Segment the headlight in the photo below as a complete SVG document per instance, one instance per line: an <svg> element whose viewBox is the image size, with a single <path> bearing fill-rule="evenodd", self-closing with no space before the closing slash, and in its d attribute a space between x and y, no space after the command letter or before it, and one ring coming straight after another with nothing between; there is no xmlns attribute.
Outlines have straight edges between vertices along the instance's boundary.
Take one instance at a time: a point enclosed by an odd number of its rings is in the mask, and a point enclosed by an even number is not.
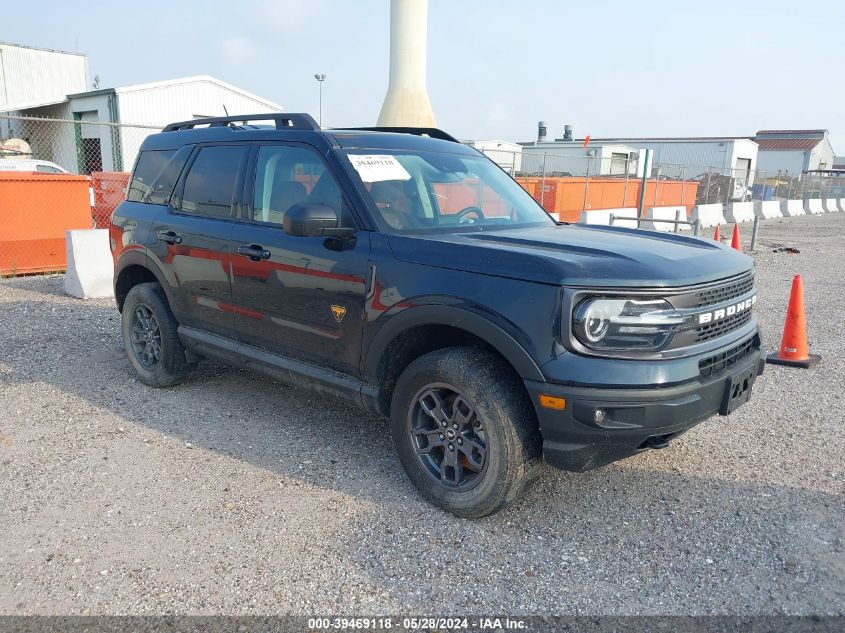
<svg viewBox="0 0 845 633"><path fill-rule="evenodd" d="M591 349L607 351L641 350L650 351L661 349L685 321L685 317L677 312L667 301L660 299L624 299L595 298L582 301L575 308L573 318L573 334L580 343Z"/></svg>

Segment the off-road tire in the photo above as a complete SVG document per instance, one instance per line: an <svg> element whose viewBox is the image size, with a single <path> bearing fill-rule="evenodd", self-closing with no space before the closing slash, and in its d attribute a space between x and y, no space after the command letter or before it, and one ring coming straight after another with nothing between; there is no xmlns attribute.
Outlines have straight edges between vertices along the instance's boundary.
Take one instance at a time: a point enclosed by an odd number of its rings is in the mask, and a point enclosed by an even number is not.
<svg viewBox="0 0 845 633"><path fill-rule="evenodd" d="M122 312L122 334L127 357L141 382L154 387L168 387L183 382L196 363L189 363L186 358L185 349L177 335L178 322L173 315L163 289L157 282L137 284L127 293ZM140 306L147 309L154 317L158 327L160 352L158 360L151 364L145 363L133 346L132 337L133 319Z"/></svg>
<svg viewBox="0 0 845 633"><path fill-rule="evenodd" d="M515 372L497 356L483 349L470 347L453 347L429 353L413 361L403 372L396 383L391 402L391 429L394 445L403 468L422 496L435 505L459 517L478 518L497 512L517 500L537 477L541 468L542 442L536 418L529 399ZM431 390L431 385L442 385L447 395L451 387L475 409L476 428L483 429L486 447L485 462L481 472L473 473L476 481L469 489L459 490L454 483L435 479L434 465L417 456L419 429L416 435L411 431L420 419L425 420L426 411L419 399ZM438 434L433 440L448 441ZM464 456L463 464L470 464Z"/></svg>

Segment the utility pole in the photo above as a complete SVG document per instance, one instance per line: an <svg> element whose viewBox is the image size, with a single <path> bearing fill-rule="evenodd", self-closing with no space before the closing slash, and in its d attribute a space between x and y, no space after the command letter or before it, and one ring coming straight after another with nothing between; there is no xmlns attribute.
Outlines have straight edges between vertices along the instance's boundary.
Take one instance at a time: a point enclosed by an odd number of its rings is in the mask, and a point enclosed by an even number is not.
<svg viewBox="0 0 845 633"><path fill-rule="evenodd" d="M319 108L318 121L321 128L322 126L322 85L326 78L326 75L318 73L313 76L318 81L319 87Z"/></svg>

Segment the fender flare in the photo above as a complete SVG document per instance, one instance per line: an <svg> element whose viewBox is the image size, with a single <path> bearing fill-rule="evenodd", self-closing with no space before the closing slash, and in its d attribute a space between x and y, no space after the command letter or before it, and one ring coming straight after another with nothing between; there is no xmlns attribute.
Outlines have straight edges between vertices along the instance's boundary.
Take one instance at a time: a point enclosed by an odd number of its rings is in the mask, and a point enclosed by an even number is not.
<svg viewBox="0 0 845 633"><path fill-rule="evenodd" d="M402 333L417 326L432 325L447 325L467 332L482 339L505 358L522 378L542 382L547 382L537 363L519 342L503 329L484 316L472 311L453 306L441 304L437 305L424 305L406 309L392 316L377 332L367 347L363 368L364 378L372 385L377 384L379 364L390 343Z"/></svg>
<svg viewBox="0 0 845 633"><path fill-rule="evenodd" d="M169 302L172 305L170 286L167 282L165 276L158 266L151 265L151 262L144 251L140 249L133 249L122 252L116 263L114 277L115 297L117 297L117 284L121 274L124 270L132 266L139 266L150 272L157 280L162 287Z"/></svg>

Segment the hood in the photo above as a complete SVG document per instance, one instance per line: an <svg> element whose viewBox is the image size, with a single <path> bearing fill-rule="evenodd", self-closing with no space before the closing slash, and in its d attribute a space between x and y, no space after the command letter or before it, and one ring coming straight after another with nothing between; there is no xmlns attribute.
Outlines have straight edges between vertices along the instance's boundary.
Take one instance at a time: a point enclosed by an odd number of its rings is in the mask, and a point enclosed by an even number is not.
<svg viewBox="0 0 845 633"><path fill-rule="evenodd" d="M395 256L405 262L556 285L586 287L677 287L711 281L742 273L753 267L753 260L733 249L705 238L616 227L573 225L444 234L389 235L389 240Z"/></svg>

